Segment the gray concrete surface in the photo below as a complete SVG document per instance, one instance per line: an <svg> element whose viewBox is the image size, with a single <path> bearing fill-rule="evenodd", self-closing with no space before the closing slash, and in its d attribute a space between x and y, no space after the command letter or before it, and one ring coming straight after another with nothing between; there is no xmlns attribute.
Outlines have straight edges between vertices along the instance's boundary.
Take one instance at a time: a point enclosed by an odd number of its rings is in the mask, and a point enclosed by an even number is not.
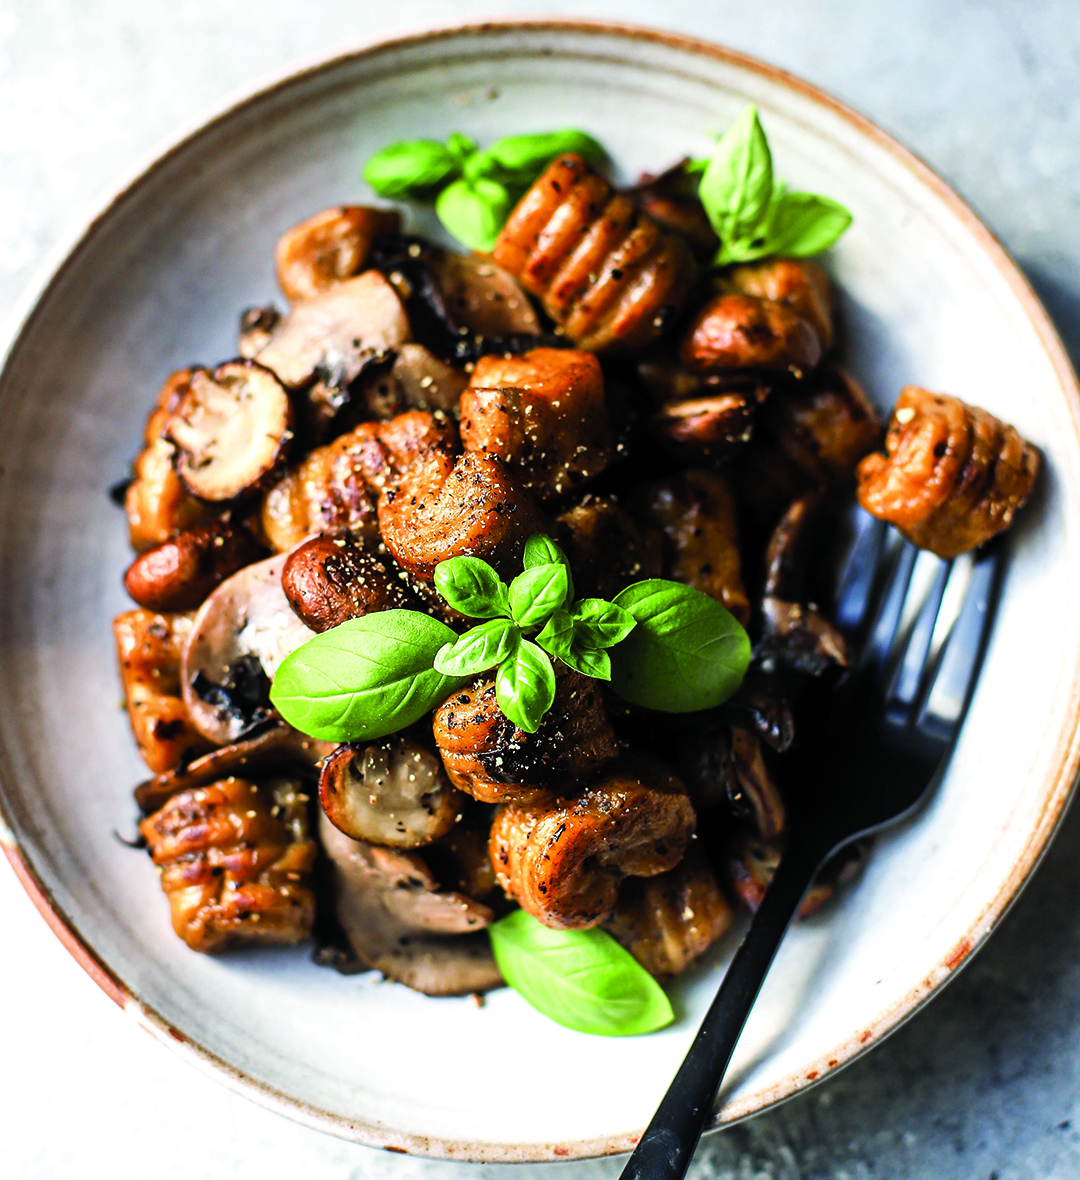
<svg viewBox="0 0 1080 1180"><path fill-rule="evenodd" d="M291 64L383 34L479 16L572 13L660 25L718 40L790 69L854 105L916 150L974 204L1024 267L1080 361L1080 7L1075 0L891 0L707 0L551 2L398 0L393 4L332 0L0 0L0 316L12 306L43 256L105 189L159 142L229 95ZM825 1085L707 1142L694 1166L697 1180L897 1180L918 1177L1063 1180L1080 1175L1080 812L1073 812L1029 888L985 949L950 988L880 1048ZM306 1176L382 1180L493 1180L496 1170L394 1158L344 1144L277 1118L226 1092L153 1044L84 977L33 911L5 863L0 871L0 1173L17 1179L89 1176L177 1178ZM620 1170L615 1160L544 1168L547 1180L607 1180Z"/></svg>

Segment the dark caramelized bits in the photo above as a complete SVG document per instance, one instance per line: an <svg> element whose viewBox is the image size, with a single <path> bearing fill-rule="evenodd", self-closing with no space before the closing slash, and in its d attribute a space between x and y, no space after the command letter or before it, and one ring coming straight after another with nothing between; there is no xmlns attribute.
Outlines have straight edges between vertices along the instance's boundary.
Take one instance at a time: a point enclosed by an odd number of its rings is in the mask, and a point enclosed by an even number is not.
<svg viewBox="0 0 1080 1180"><path fill-rule="evenodd" d="M352 838L395 848L414 848L429 844L447 834L459 818L463 797L450 785L438 755L403 733L366 746L354 742L342 745L324 761L319 784L319 798L324 812L333 825Z"/></svg>
<svg viewBox="0 0 1080 1180"><path fill-rule="evenodd" d="M171 612L193 610L227 577L264 556L265 552L247 528L219 521L200 525L181 532L144 553L134 561L125 574L124 583L129 595L140 605L150 610Z"/></svg>
<svg viewBox="0 0 1080 1180"><path fill-rule="evenodd" d="M401 232L401 216L396 210L357 206L340 206L323 210L288 230L277 242L275 259L278 283L292 304L308 299L359 273L366 261L375 237Z"/></svg>
<svg viewBox="0 0 1080 1180"><path fill-rule="evenodd" d="M676 867L662 874L647 878L633 877L626 879L620 887L616 904L603 926L654 976L678 975L730 929L734 916L717 883L714 873L701 852L692 848Z"/></svg>
<svg viewBox="0 0 1080 1180"><path fill-rule="evenodd" d="M526 803L543 798L550 792L565 794L572 792L615 756L617 750L614 732L604 712L599 681L582 676L559 663L556 672L556 699L535 735L519 730L497 707L494 677L485 677L451 695L434 713L434 736L451 782L483 803L510 801Z"/></svg>
<svg viewBox="0 0 1080 1180"><path fill-rule="evenodd" d="M126 706L140 753L150 770L156 773L167 771L204 752L209 745L193 725L182 697L181 684L181 660L183 647L192 628L191 614L164 614L141 609L126 612L116 617L113 624Z"/></svg>
<svg viewBox="0 0 1080 1180"><path fill-rule="evenodd" d="M858 502L870 513L894 525L916 545L947 559L974 548L1009 526L1016 511L1027 499L1039 468L1039 451L1009 426L986 412L953 398L908 385L896 404L885 441L886 455L872 454L863 459L858 472Z"/></svg>
<svg viewBox="0 0 1080 1180"><path fill-rule="evenodd" d="M487 256L474 254L461 255L449 252L441 252L432 259L431 264L451 321L482 338L498 338L539 335L541 330L538 317L528 297L511 274Z"/></svg>
<svg viewBox="0 0 1080 1180"><path fill-rule="evenodd" d="M457 555L474 555L490 563L502 577L512 577L520 571L525 542L544 523L533 500L496 457L468 451L456 460L443 452L431 451L414 461L398 480L387 485L379 499L378 520L384 542L397 562L415 578L431 582L436 564Z"/></svg>
<svg viewBox="0 0 1080 1180"><path fill-rule="evenodd" d="M579 504L557 517L555 536L571 563L576 598L598 597L610 600L621 590L633 582L661 576L663 537L657 528L642 528L613 498L588 495Z"/></svg>
<svg viewBox="0 0 1080 1180"><path fill-rule="evenodd" d="M682 341L680 355L683 364L691 370L706 373L724 373L747 370L803 376L815 368L822 356L821 342L811 325L793 310L773 301L735 293L718 295L698 312Z"/></svg>
<svg viewBox="0 0 1080 1180"><path fill-rule="evenodd" d="M830 283L823 270L812 261L791 259L769 259L759 262L736 266L727 273L727 281L741 293L779 303L799 315L813 327L825 351L831 346L833 338L833 299Z"/></svg>
<svg viewBox="0 0 1080 1180"><path fill-rule="evenodd" d="M576 798L529 805L503 804L491 828L490 853L500 885L540 922L555 929L587 929L600 923L615 907L620 879L627 876L651 877L675 867L683 857L695 829L695 812L681 782L663 765L639 755L627 755L608 768L604 776Z"/></svg>
<svg viewBox="0 0 1080 1180"><path fill-rule="evenodd" d="M636 505L641 519L662 529L667 539L663 575L697 588L719 601L745 626L749 618L749 603L742 579L735 500L725 476L717 472L691 470L664 480L643 485L637 494Z"/></svg>
<svg viewBox="0 0 1080 1180"><path fill-rule="evenodd" d="M682 161L658 176L646 175L628 193L639 207L663 228L684 238L698 258L704 263L710 262L720 244L698 196L699 177L685 168L688 161Z"/></svg>
<svg viewBox="0 0 1080 1180"><path fill-rule="evenodd" d="M290 780L276 780L259 785L240 778L231 778L176 795L140 825L171 905L173 926L177 934L194 950L212 951L240 942L292 943L308 936L313 922L315 901L309 882L317 851L307 832L306 798Z"/></svg>
<svg viewBox="0 0 1080 1180"><path fill-rule="evenodd" d="M197 369L192 375L186 391L164 434L177 449L176 469L187 490L202 500L217 502L228 501L266 485L283 463L292 439L292 408L288 395L273 373L253 362L239 361L222 365L212 372Z"/></svg>
<svg viewBox="0 0 1080 1180"><path fill-rule="evenodd" d="M312 631L320 633L347 621L373 612L392 609L419 609L420 605L403 580L403 573L388 559L382 558L365 546L362 538L346 531L318 535L302 544L289 555L282 572L282 587L294 612Z"/></svg>
<svg viewBox="0 0 1080 1180"><path fill-rule="evenodd" d="M783 451L814 482L823 486L839 486L851 483L858 461L877 447L881 437L881 429L875 410L864 392L851 376L838 367L829 366L798 387L784 390L769 400L766 411L770 428Z"/></svg>
<svg viewBox="0 0 1080 1180"><path fill-rule="evenodd" d="M526 290L540 298L546 311L579 347L592 351L613 351L642 346L661 334L681 308L693 283L696 267L683 239L664 232L649 216L638 211L629 197L618 194L578 156L570 154L555 160L513 210L494 247L493 258L518 278Z"/></svg>
<svg viewBox="0 0 1080 1180"><path fill-rule="evenodd" d="M553 499L588 482L606 468L614 457L614 438L604 397L603 378L599 363L590 353L545 348L532 350L519 357L481 357L461 400L461 437L465 449L496 455L520 482L541 501Z"/></svg>

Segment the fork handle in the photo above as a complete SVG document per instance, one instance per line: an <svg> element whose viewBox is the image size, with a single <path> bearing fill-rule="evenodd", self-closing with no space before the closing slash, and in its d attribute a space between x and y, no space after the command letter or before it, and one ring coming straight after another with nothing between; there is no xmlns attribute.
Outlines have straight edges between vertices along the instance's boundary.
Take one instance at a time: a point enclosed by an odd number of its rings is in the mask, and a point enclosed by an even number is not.
<svg viewBox="0 0 1080 1180"><path fill-rule="evenodd" d="M682 1180L713 1106L733 1051L780 942L828 850L821 852L806 843L790 844L686 1056L669 1089L622 1172L620 1180Z"/></svg>

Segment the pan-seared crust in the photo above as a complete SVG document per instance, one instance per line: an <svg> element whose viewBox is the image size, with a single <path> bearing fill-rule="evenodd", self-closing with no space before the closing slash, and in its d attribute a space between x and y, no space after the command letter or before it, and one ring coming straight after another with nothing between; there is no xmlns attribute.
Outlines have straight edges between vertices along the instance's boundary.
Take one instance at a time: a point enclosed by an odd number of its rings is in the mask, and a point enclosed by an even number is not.
<svg viewBox="0 0 1080 1180"><path fill-rule="evenodd" d="M986 412L947 395L934 394L915 386L907 386L898 399L885 441L886 455L868 455L858 467L858 501L868 512L893 524L915 544L947 559L974 548L1009 526L1017 509L1026 501L1037 474L1040 459L1038 450L1020 437L1016 430Z"/></svg>
<svg viewBox="0 0 1080 1180"><path fill-rule="evenodd" d="M493 249L493 257L543 302L544 309L579 347L592 351L616 351L644 345L662 333L681 308L693 283L696 267L683 239L665 232L626 196L619 194L582 159L570 153L553 162L513 210Z"/></svg>
<svg viewBox="0 0 1080 1180"><path fill-rule="evenodd" d="M314 296L361 272L375 237L401 232L401 216L397 210L358 206L339 206L322 210L286 231L278 241L274 252L278 283L290 302L296 303Z"/></svg>

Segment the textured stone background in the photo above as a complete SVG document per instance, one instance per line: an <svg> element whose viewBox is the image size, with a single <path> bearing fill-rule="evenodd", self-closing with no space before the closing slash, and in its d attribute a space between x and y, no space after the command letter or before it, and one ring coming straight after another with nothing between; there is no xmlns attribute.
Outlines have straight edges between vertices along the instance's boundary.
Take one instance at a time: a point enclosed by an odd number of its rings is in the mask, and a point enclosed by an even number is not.
<svg viewBox="0 0 1080 1180"><path fill-rule="evenodd" d="M231 95L291 65L386 34L469 18L564 12L652 24L712 38L790 69L849 102L916 150L976 207L1026 270L1080 362L1080 6L1073 0L715 0L584 0L580 3L498 0L352 0L0 0L0 317L12 307L47 251L77 226L98 195L161 143ZM816 1090L705 1143L694 1166L696 1180L896 1180L927 1176L987 1180L1073 1178L1080 1172L1080 815L1074 810L1029 888L986 948L952 986L880 1048ZM0 1172L17 1180L110 1174L115 1180L304 1175L332 1180L490 1180L501 1169L423 1162L357 1148L296 1126L233 1095L159 1048L99 992L42 924L5 863L0 861ZM517 1169L536 1180L607 1180L618 1175L620 1160Z"/></svg>

